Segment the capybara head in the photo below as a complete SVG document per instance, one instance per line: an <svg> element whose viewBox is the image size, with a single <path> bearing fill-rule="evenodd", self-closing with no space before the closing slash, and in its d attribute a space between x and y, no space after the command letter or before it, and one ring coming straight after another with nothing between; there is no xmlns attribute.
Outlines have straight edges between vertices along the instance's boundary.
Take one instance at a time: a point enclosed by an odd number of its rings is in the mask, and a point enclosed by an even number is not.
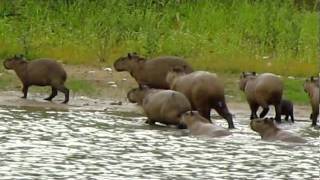
<svg viewBox="0 0 320 180"><path fill-rule="evenodd" d="M240 90L244 91L245 89L246 83L247 85L248 80L256 78L256 74L257 76L256 72L242 72L240 76L239 86Z"/></svg>
<svg viewBox="0 0 320 180"><path fill-rule="evenodd" d="M114 63L114 68L118 71L130 71L134 68L133 67L145 62L145 58L141 57L135 53L128 53L128 55L123 57L118 58Z"/></svg>
<svg viewBox="0 0 320 180"><path fill-rule="evenodd" d="M143 99L145 96L145 95L150 88L146 86L142 86L138 88L134 88L130 90L127 94L127 99L128 97L129 102L134 103L142 104Z"/></svg>
<svg viewBox="0 0 320 180"><path fill-rule="evenodd" d="M186 74L186 72L187 66L185 65L181 66L177 66L172 68L168 71L166 78L166 80L170 85L172 82L175 78Z"/></svg>
<svg viewBox="0 0 320 180"><path fill-rule="evenodd" d="M257 133L262 133L270 129L272 129L277 128L275 124L274 123L274 119L272 118L257 118L259 119L255 119L251 120L250 125L251 129L254 131L259 132Z"/></svg>
<svg viewBox="0 0 320 180"><path fill-rule="evenodd" d="M208 120L202 116L200 114L198 111L188 111L184 113L181 116L181 118L180 123L185 125L188 126L192 125L195 122L200 121L204 123L210 123L209 120Z"/></svg>
<svg viewBox="0 0 320 180"><path fill-rule="evenodd" d="M317 77L311 76L311 77L305 80L304 85L304 91L306 92L310 92L312 88L316 86L319 87L319 78Z"/></svg>
<svg viewBox="0 0 320 180"><path fill-rule="evenodd" d="M3 64L5 68L6 69L14 69L21 66L26 64L27 62L23 56L22 55L18 56L14 55L16 56L9 58L5 59L5 62L4 60Z"/></svg>

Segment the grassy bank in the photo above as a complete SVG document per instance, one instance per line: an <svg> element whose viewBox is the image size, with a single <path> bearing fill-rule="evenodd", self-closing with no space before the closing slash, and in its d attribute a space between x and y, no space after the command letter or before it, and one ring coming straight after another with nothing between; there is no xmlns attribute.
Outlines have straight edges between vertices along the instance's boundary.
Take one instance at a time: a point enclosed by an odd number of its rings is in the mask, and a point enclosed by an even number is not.
<svg viewBox="0 0 320 180"><path fill-rule="evenodd" d="M316 11L316 5L312 3L304 4L305 1L288 0L278 1L261 0L257 1L249 0L236 1L232 0L220 0L215 1L207 0L200 1L192 0L161 0L157 1L147 0L106 0L80 1L70 0L52 1L30 0L26 1L14 0L0 1L0 59L18 53L26 54L29 58L44 57L50 57L60 59L69 64L89 64L93 65L110 64L119 56L134 51L149 57L166 54L186 57L195 68L227 73L236 73L247 70L260 72L267 71L284 75L307 76L318 73L317 51L319 24Z"/></svg>

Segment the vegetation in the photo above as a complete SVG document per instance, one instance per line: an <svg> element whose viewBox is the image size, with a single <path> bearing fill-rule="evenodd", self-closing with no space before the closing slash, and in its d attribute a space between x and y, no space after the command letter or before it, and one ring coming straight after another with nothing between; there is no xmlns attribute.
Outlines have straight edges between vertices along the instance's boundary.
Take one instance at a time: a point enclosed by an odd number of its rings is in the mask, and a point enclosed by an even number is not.
<svg viewBox="0 0 320 180"><path fill-rule="evenodd" d="M319 26L316 9L317 0L282 0L278 1L262 0L218 0L214 1L208 0L101 0L82 1L72 0L48 1L36 0L21 1L17 0L5 0L0 2L0 59L18 53L26 54L28 58L43 57L58 58L69 64L96 64L105 63L110 64L118 57L127 53L134 51L149 57L166 54L186 57L196 68L215 71L236 73L249 70L264 71L269 71L285 75L309 76L318 72L317 59L318 32Z"/></svg>

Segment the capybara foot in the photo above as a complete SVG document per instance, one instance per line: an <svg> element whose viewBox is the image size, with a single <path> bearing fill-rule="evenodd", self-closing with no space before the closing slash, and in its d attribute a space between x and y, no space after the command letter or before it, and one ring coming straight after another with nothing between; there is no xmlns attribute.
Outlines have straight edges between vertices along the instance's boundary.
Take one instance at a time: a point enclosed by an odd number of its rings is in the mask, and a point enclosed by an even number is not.
<svg viewBox="0 0 320 180"><path fill-rule="evenodd" d="M48 98L43 99L47 101L52 101L52 98L48 97Z"/></svg>

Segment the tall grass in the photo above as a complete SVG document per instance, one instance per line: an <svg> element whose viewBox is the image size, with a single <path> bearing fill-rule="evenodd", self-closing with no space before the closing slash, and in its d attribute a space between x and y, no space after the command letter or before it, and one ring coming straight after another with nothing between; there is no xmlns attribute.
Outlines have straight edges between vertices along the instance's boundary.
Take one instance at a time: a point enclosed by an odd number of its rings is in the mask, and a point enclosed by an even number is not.
<svg viewBox="0 0 320 180"><path fill-rule="evenodd" d="M186 57L196 68L222 72L231 72L235 73L248 70L269 71L285 75L309 76L318 72L317 49L319 41L319 22L317 17L316 6L317 0L307 4L308 8L304 7L304 1L290 0L273 1L267 0L177 0L96 0L86 1L66 0L54 1L30 0L26 1L14 0L0 1L0 58L4 58L13 54L22 53L30 58L43 57L50 57L60 59L66 63L75 64L95 64L104 63L111 64L116 58L129 52L134 51L149 57L160 55L176 55Z"/></svg>

